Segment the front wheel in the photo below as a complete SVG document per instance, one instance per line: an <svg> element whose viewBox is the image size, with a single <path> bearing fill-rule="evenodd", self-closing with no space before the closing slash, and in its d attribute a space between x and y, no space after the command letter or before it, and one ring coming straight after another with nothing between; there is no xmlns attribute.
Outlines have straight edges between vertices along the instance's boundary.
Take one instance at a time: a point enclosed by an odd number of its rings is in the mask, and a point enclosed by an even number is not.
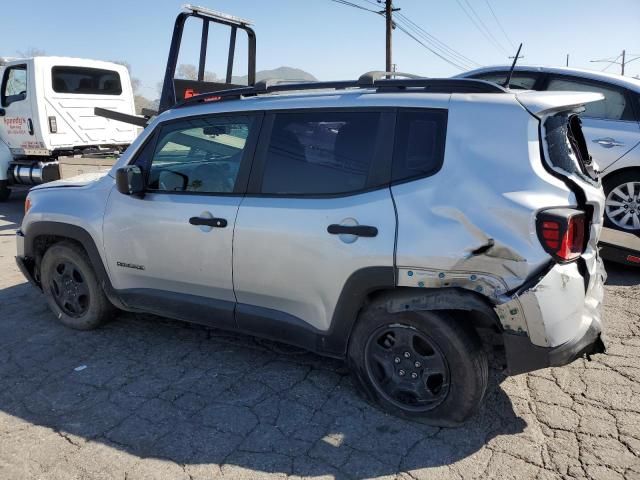
<svg viewBox="0 0 640 480"><path fill-rule="evenodd" d="M628 170L615 173L605 178L603 184L606 199L605 204L605 226L616 229L633 233L640 234L640 170Z"/></svg>
<svg viewBox="0 0 640 480"><path fill-rule="evenodd" d="M402 417L437 426L457 426L464 422L478 410L486 391L488 380L488 361L478 336L473 328L444 312L419 311L390 314L382 309L370 309L361 314L349 344L348 362L356 384L366 398L389 412Z"/></svg>
<svg viewBox="0 0 640 480"><path fill-rule="evenodd" d="M87 330L96 328L109 319L114 314L114 309L98 282L90 262L84 251L72 243L63 242L51 246L46 252L41 263L41 280L43 291L50 307L60 322L69 327L80 330Z"/></svg>

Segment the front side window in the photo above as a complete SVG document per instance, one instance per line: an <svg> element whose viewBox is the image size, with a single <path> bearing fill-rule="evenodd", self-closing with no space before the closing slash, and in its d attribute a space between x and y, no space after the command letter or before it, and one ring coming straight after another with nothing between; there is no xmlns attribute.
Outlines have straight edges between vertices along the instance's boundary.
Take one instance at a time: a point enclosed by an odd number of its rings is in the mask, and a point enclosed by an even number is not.
<svg viewBox="0 0 640 480"><path fill-rule="evenodd" d="M26 65L19 65L7 68L4 75L2 86L2 105L6 107L7 106L14 102L26 99L27 93L27 69Z"/></svg>
<svg viewBox="0 0 640 480"><path fill-rule="evenodd" d="M632 105L628 105L623 91L616 88L586 81L560 78L554 78L550 80L547 90L554 91L567 91L594 92L603 94L605 98L601 101L586 104L582 116L596 118L615 120L633 120Z"/></svg>
<svg viewBox="0 0 640 480"><path fill-rule="evenodd" d="M375 146L380 118L380 114L376 112L333 112L283 113L276 114L267 150L261 192L268 194L318 195L354 192L366 188L370 169L373 161Z"/></svg>
<svg viewBox="0 0 640 480"><path fill-rule="evenodd" d="M420 111L399 111L397 119L393 158L392 181L399 181L431 175L437 172L443 164L446 136L447 112L443 110L424 110Z"/></svg>
<svg viewBox="0 0 640 480"><path fill-rule="evenodd" d="M165 127L160 132L149 170L148 190L167 192L221 193L233 193L244 152L255 119L248 116L235 116L192 119Z"/></svg>
<svg viewBox="0 0 640 480"><path fill-rule="evenodd" d="M529 90L533 89L538 77L536 75L523 72L518 72L514 72L510 81L510 89L520 89ZM495 83L501 86L505 84L508 72L498 72L496 73L483 74L476 77L475 78Z"/></svg>
<svg viewBox="0 0 640 480"><path fill-rule="evenodd" d="M56 66L52 68L52 88L56 93L75 94L110 95L120 95L122 92L122 88L120 76L116 71L83 67L61 66Z"/></svg>

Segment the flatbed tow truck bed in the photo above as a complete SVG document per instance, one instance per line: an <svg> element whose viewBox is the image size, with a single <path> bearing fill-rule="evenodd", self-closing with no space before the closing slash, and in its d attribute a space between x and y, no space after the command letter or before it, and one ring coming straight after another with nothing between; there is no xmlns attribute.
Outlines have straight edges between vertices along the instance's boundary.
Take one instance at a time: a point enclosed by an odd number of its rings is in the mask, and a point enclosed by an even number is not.
<svg viewBox="0 0 640 480"><path fill-rule="evenodd" d="M603 228L600 239L600 251L602 258L618 263L626 265L640 267L640 236L633 234L607 228Z"/></svg>

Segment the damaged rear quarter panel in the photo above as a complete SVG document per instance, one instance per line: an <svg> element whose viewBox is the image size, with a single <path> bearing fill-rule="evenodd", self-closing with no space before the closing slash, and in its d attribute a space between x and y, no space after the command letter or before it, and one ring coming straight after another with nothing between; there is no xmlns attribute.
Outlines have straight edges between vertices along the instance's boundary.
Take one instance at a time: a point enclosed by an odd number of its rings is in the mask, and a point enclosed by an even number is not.
<svg viewBox="0 0 640 480"><path fill-rule="evenodd" d="M398 213L398 233L396 263L399 269L482 274L498 279L507 291L516 288L550 259L539 243L535 229L535 213L545 207L575 205L576 200L569 188L545 170L540 157L538 120L532 116L518 103L513 95L463 94L451 96L444 165L435 176L393 186L392 190Z"/></svg>

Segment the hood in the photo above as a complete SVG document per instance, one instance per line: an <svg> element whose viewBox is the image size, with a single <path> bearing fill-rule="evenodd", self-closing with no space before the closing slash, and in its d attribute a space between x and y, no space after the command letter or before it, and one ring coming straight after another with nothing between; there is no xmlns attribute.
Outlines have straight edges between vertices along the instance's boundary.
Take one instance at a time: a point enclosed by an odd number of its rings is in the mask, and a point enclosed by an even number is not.
<svg viewBox="0 0 640 480"><path fill-rule="evenodd" d="M522 91L515 94L518 101L533 115L539 118L543 116L563 111L572 110L580 107L587 103L597 102L604 99L604 95L599 93L585 92L544 91Z"/></svg>
<svg viewBox="0 0 640 480"><path fill-rule="evenodd" d="M91 172L64 179L33 186L31 190L35 190L60 187L83 187L103 177L108 174L108 170L97 172Z"/></svg>

